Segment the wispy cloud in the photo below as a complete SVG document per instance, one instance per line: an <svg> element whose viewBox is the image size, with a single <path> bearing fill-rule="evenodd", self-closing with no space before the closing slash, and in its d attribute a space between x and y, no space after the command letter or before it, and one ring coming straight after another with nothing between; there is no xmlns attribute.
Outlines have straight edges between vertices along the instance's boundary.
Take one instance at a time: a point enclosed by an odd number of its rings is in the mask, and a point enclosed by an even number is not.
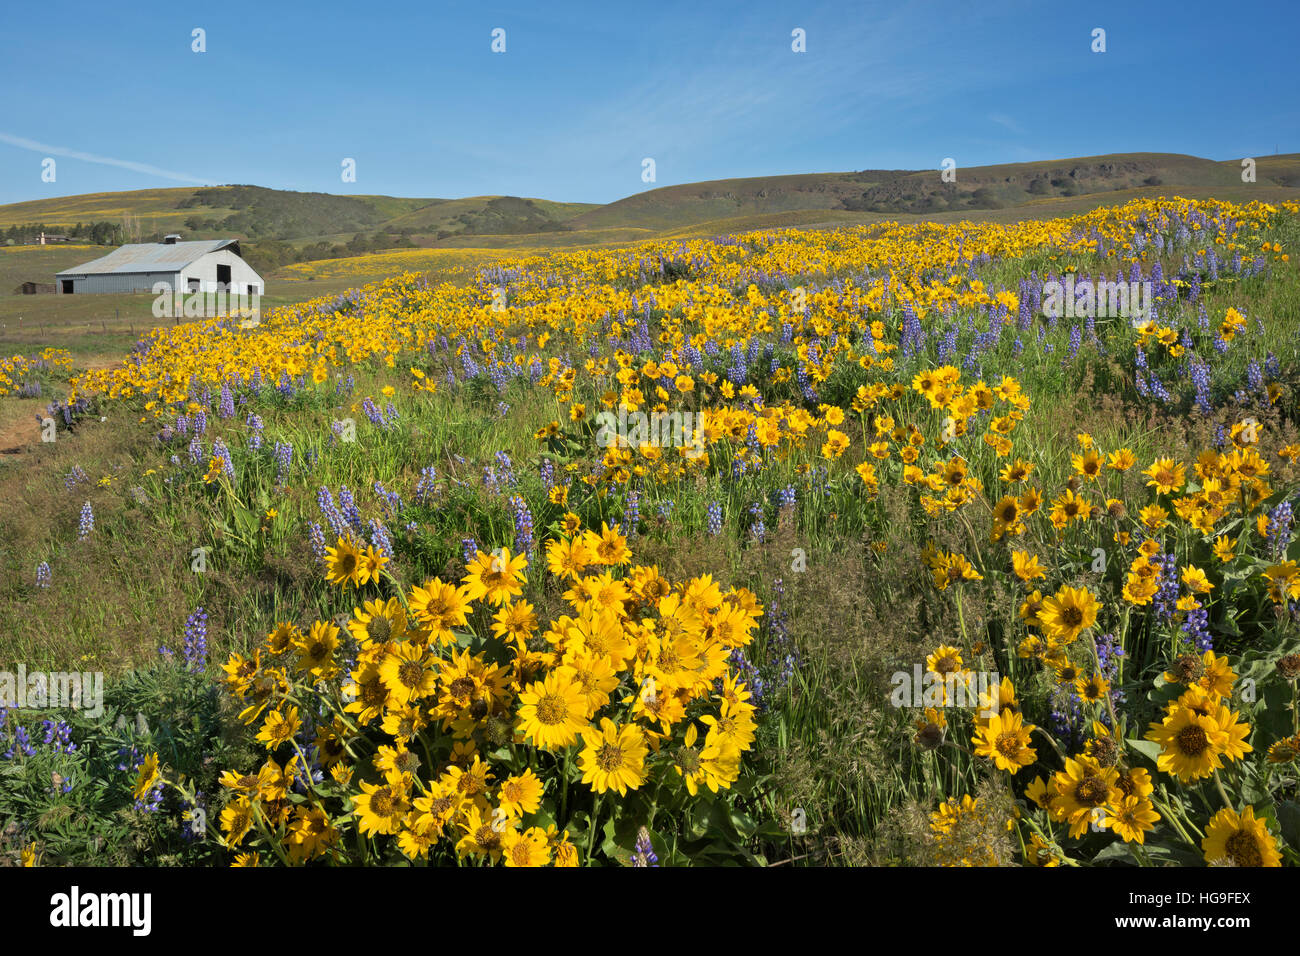
<svg viewBox="0 0 1300 956"><path fill-rule="evenodd" d="M987 116L990 121L1005 128L1018 135L1027 135L1026 130L1010 117L1000 113L992 113Z"/></svg>
<svg viewBox="0 0 1300 956"><path fill-rule="evenodd" d="M22 137L0 132L0 141L17 147L51 156L57 156L102 165L112 166L175 181L199 185L213 185L210 180L186 173L171 171L148 164L108 157L69 148L42 143Z"/></svg>
<svg viewBox="0 0 1300 956"><path fill-rule="evenodd" d="M786 25L774 30L770 23L736 23L709 48L693 48L682 61L665 64L637 84L619 88L589 101L585 110L571 119L565 140L590 143L592 149L613 158L616 154L687 157L767 155L792 141L815 142L849 131L870 130L870 136L889 140L901 135L884 121L892 111L920 107L943 96L949 82L926 63L913 63L901 54L902 19L882 17L851 39L810 28L808 54L793 54ZM854 56L844 55L852 43Z"/></svg>

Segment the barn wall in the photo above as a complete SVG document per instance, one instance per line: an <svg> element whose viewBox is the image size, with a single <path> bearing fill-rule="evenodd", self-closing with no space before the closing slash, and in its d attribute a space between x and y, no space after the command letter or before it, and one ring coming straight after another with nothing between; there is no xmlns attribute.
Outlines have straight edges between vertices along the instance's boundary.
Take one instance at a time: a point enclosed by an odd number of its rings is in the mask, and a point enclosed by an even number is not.
<svg viewBox="0 0 1300 956"><path fill-rule="evenodd" d="M188 266L182 271L182 288L188 288L188 281L197 278L201 284L200 292L217 292L217 265L229 265L231 269L232 292L241 295L256 293L261 294L265 292L264 280L240 257L228 250L222 249L205 255Z"/></svg>
<svg viewBox="0 0 1300 956"><path fill-rule="evenodd" d="M145 273L92 275L83 277L63 276L73 280L73 294L117 293L130 292L152 292L154 284L159 282L171 285L176 281L176 273ZM61 287L61 283L56 280L57 284Z"/></svg>

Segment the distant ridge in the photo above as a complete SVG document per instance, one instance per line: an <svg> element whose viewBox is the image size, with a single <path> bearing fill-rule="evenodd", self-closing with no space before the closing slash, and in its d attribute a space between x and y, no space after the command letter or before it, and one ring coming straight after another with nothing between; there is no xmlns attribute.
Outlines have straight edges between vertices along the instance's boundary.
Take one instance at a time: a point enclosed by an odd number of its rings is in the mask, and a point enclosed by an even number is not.
<svg viewBox="0 0 1300 956"><path fill-rule="evenodd" d="M1243 183L1241 160L1218 161L1180 154L1125 153L1024 163L957 168L955 182L943 183L939 170L870 170L771 176L681 184L650 189L607 204L565 203L511 196L483 196L458 199L418 198L297 192L245 185L170 188L43 199L0 206L0 230L38 224L61 231L100 220L125 224L131 239L150 241L167 232L181 231L187 239L240 238L251 261L269 269L289 262L406 247L535 247L598 244L661 237L718 234L756 229L877 221L884 218L952 220L960 218L1005 220L1065 215L1142 196L1173 195L1273 201L1300 196L1300 153L1256 157L1255 183Z"/></svg>

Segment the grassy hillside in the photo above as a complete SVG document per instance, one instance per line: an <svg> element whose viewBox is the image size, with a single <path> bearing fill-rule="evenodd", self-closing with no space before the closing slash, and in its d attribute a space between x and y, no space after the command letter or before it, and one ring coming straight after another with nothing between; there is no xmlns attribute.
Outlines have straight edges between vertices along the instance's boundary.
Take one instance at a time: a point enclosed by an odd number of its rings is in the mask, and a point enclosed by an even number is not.
<svg viewBox="0 0 1300 956"><path fill-rule="evenodd" d="M129 220L141 238L178 230L190 238L238 236L252 256L275 241L298 249L347 244L361 234L368 248L328 249L313 259L398 247L567 245L625 241L661 234L694 234L764 225L800 225L881 218L964 216L999 219L1009 209L1014 217L1069 214L1139 196L1212 194L1226 198L1284 198L1300 186L1300 154L1257 157L1256 183L1242 184L1240 160L1218 161L1177 154L1130 153L958 169L955 183L944 183L938 170L871 170L719 180L653 188L608 204L565 203L509 196L483 196L449 199L293 192L246 185L157 189L45 199L0 206L0 228L31 223L68 228L80 222ZM502 237L482 242L467 237Z"/></svg>
<svg viewBox="0 0 1300 956"><path fill-rule="evenodd" d="M156 231L166 232L181 228L188 213L181 204L190 200L198 190L194 186L117 192L97 193L22 202L0 206L0 227L33 223L43 223L54 226L70 227L78 223L106 220L117 222L128 214L138 220L145 233ZM228 206L212 209L213 214L229 215L234 210Z"/></svg>
<svg viewBox="0 0 1300 956"><path fill-rule="evenodd" d="M902 172L867 171L860 173L837 173L730 179L663 187L631 196L575 217L570 224L574 228L640 227L668 231L703 221L758 214L793 211L843 209L845 201L861 195L864 190L889 177L906 174Z"/></svg>
<svg viewBox="0 0 1300 956"><path fill-rule="evenodd" d="M393 230L428 235L466 233L503 234L554 231L564 228L563 223L581 213L597 207L592 204L561 203L515 197L488 196L453 200L438 200L394 218L386 225Z"/></svg>
<svg viewBox="0 0 1300 956"><path fill-rule="evenodd" d="M365 195L352 196L279 190L256 186L234 185L213 187L188 187L91 194L29 201L0 206L0 228L33 223L69 228L76 224L104 220L117 222L128 216L137 222L141 236L180 230L192 238L235 234L241 238L316 239L331 235L383 230L394 232L539 231L593 208L590 204L554 202L514 197L484 196L461 199L411 198Z"/></svg>
<svg viewBox="0 0 1300 956"><path fill-rule="evenodd" d="M1189 194L1188 189L1208 189L1216 196L1245 187L1243 198L1261 198L1264 190L1291 189L1300 183L1300 157L1294 154L1258 158L1255 184L1242 184L1240 160L1220 162L1176 154L1134 153L1050 161L964 168L958 167L955 182L944 183L938 170L908 171L869 170L858 172L723 180L651 189L575 217L569 224L572 228L637 227L678 234L698 234L693 227L711 223L738 223L740 228L754 228L759 218L795 211L801 214L781 220L783 225L802 225L851 217L807 215L815 211L873 213L878 217L934 216L956 212L956 218L1013 209L1013 218L1024 218L1021 212L1048 200L1093 197L1082 202L1053 207L1049 215L1071 214L1104 204L1145 195Z"/></svg>

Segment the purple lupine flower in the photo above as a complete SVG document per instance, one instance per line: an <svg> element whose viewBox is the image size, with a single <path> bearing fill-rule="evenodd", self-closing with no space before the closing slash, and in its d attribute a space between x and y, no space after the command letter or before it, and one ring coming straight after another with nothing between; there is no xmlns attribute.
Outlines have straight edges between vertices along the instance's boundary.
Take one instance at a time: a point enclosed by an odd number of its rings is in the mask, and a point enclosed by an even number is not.
<svg viewBox="0 0 1300 956"><path fill-rule="evenodd" d="M638 836L631 859L631 866L640 868L659 867L658 858L654 851L649 832L645 827L641 827L638 832Z"/></svg>
<svg viewBox="0 0 1300 956"><path fill-rule="evenodd" d="M721 533L722 527L723 516L721 504L714 500L708 507L707 512L707 520L708 532L711 536L715 536Z"/></svg>
<svg viewBox="0 0 1300 956"><path fill-rule="evenodd" d="M57 753L72 754L78 749L71 739L72 728L67 722L61 719L46 719L41 722L44 733L43 743L49 746Z"/></svg>
<svg viewBox="0 0 1300 956"><path fill-rule="evenodd" d="M218 407L218 411L219 417L225 419L233 417L235 411L233 394L227 381L223 382L221 388L220 399Z"/></svg>
<svg viewBox="0 0 1300 956"><path fill-rule="evenodd" d="M904 304L903 309L904 318L902 326L901 343L902 354L905 359L910 358L919 353L924 346L926 334L914 312L912 305L908 302Z"/></svg>
<svg viewBox="0 0 1300 956"><path fill-rule="evenodd" d="M1266 531L1266 538L1270 551L1274 558L1280 558L1287 548L1291 539L1291 531L1293 523L1293 511L1291 503L1288 499L1282 502L1270 513Z"/></svg>
<svg viewBox="0 0 1300 956"><path fill-rule="evenodd" d="M427 505L432 501L436 488L437 475L435 467L431 465L421 470L414 495L416 502L422 505Z"/></svg>
<svg viewBox="0 0 1300 956"><path fill-rule="evenodd" d="M524 498L519 495L513 495L510 500L510 505L512 510L515 530L514 544L516 553L523 553L531 560L533 556L534 538L534 529L532 515Z"/></svg>
<svg viewBox="0 0 1300 956"><path fill-rule="evenodd" d="M145 798L134 802L134 809L146 813L152 813L157 811L162 801L163 793L163 787L160 783L148 793Z"/></svg>
<svg viewBox="0 0 1300 956"><path fill-rule="evenodd" d="M621 527L621 533L627 538L635 537L640 519L640 495L639 491L631 490L627 496L624 515Z"/></svg>
<svg viewBox="0 0 1300 956"><path fill-rule="evenodd" d="M368 396L363 403L363 410L369 420L373 424L381 426L385 424L383 415L373 401Z"/></svg>
<svg viewBox="0 0 1300 956"><path fill-rule="evenodd" d="M738 681L742 682L751 692L751 701L756 708L762 709L762 700L765 684L758 666L747 658L744 652L744 648L736 647L728 657L728 662ZM723 680L719 678L716 682L716 687L720 692Z"/></svg>
<svg viewBox="0 0 1300 956"><path fill-rule="evenodd" d="M1153 608L1157 616L1163 619L1166 623L1172 620L1176 608L1179 586L1175 556L1170 553L1163 553L1156 556L1153 562L1158 565L1160 573L1158 590L1153 600Z"/></svg>
<svg viewBox="0 0 1300 956"><path fill-rule="evenodd" d="M340 512L356 534L360 536L364 534L364 522L354 500L352 493L346 485L341 487L338 496Z"/></svg>
<svg viewBox="0 0 1300 956"><path fill-rule="evenodd" d="M1203 414L1209 414L1212 410L1212 405L1210 399L1210 366L1206 363L1200 361L1193 356L1189 359L1191 381L1195 389L1195 405Z"/></svg>
<svg viewBox="0 0 1300 956"><path fill-rule="evenodd" d="M313 553L318 562L325 562L327 547L322 528L318 523L312 522L310 525L310 542Z"/></svg>
<svg viewBox="0 0 1300 956"><path fill-rule="evenodd" d="M38 564L36 571L36 586L42 588L49 588L51 581L51 569L47 562L43 561Z"/></svg>
<svg viewBox="0 0 1300 956"><path fill-rule="evenodd" d="M120 759L115 768L120 772L134 772L139 766L143 759L140 755L138 750L133 744L128 748L125 744L117 749L117 755Z"/></svg>
<svg viewBox="0 0 1300 956"><path fill-rule="evenodd" d="M394 553L392 543L387 528L380 522L371 518L367 524L367 537L376 550L381 554L392 559Z"/></svg>
<svg viewBox="0 0 1300 956"><path fill-rule="evenodd" d="M204 673L207 651L207 626L208 616L200 605L187 619L185 627L182 648L182 654L187 670L194 673Z"/></svg>
<svg viewBox="0 0 1300 956"><path fill-rule="evenodd" d="M791 508L795 507L796 501L796 490L793 485L788 485L779 491L777 498L778 508Z"/></svg>
<svg viewBox="0 0 1300 956"><path fill-rule="evenodd" d="M235 476L231 452L222 439L218 438L214 440L213 457L218 458L221 462L223 474L229 479L233 481Z"/></svg>
<svg viewBox="0 0 1300 956"><path fill-rule="evenodd" d="M29 757L35 756L36 752L30 741L30 735L25 727L19 725L14 729L13 741L10 746L2 755L4 760L12 760L17 752Z"/></svg>
<svg viewBox="0 0 1300 956"><path fill-rule="evenodd" d="M498 482L504 487L514 487L517 483L510 456L503 449L494 455L495 467L495 475Z"/></svg>
<svg viewBox="0 0 1300 956"><path fill-rule="evenodd" d="M478 552L478 545L475 539L471 537L461 539L462 556L463 562L467 565L474 560Z"/></svg>
<svg viewBox="0 0 1300 956"><path fill-rule="evenodd" d="M90 502L86 501L83 505L80 513L79 528L78 532L79 540L85 540L94 529L94 516L92 507Z"/></svg>
<svg viewBox="0 0 1300 956"><path fill-rule="evenodd" d="M1256 359L1251 359L1247 366L1247 373L1248 387L1251 392L1260 393L1266 393L1263 371L1259 363Z"/></svg>
<svg viewBox="0 0 1300 956"><path fill-rule="evenodd" d="M1186 619L1182 625L1181 629L1195 644L1198 651L1202 653L1213 648L1212 640L1209 628L1207 610L1203 607L1198 607L1188 612Z"/></svg>
<svg viewBox="0 0 1300 956"><path fill-rule="evenodd" d="M336 537L342 537L349 533L350 526L348 521L335 505L333 497L326 486L321 486L318 491L318 507L330 528L332 535Z"/></svg>
<svg viewBox="0 0 1300 956"><path fill-rule="evenodd" d="M375 481L373 487L375 494L381 501L386 513L391 517L396 515L403 509L403 503L399 494L394 491L388 491L381 482Z"/></svg>
<svg viewBox="0 0 1300 956"><path fill-rule="evenodd" d="M263 420L257 414L250 414L246 421L247 425L252 429L248 441L248 445L249 449L255 451L261 448L262 444L262 433L264 426Z"/></svg>
<svg viewBox="0 0 1300 956"><path fill-rule="evenodd" d="M959 330L957 326L953 326L946 331L943 337L939 340L937 348L939 362L943 362L956 351L958 334Z"/></svg>
<svg viewBox="0 0 1300 956"><path fill-rule="evenodd" d="M293 447L291 443L283 443L278 440L275 444L275 455L277 466L276 485L282 485L290 470L293 456Z"/></svg>
<svg viewBox="0 0 1300 956"><path fill-rule="evenodd" d="M1083 712L1078 698L1072 685L1060 685L1051 696L1051 710L1048 723L1059 740L1068 741L1072 751L1079 741L1079 732L1083 722Z"/></svg>
<svg viewBox="0 0 1300 956"><path fill-rule="evenodd" d="M766 621L768 630L767 663L776 669L774 677L764 688L753 687L756 706L762 706L761 689L773 694L782 692L792 678L798 664L798 657L794 642L789 632L789 617L785 607L785 591L782 579L776 578L773 584L772 596L768 607Z"/></svg>

